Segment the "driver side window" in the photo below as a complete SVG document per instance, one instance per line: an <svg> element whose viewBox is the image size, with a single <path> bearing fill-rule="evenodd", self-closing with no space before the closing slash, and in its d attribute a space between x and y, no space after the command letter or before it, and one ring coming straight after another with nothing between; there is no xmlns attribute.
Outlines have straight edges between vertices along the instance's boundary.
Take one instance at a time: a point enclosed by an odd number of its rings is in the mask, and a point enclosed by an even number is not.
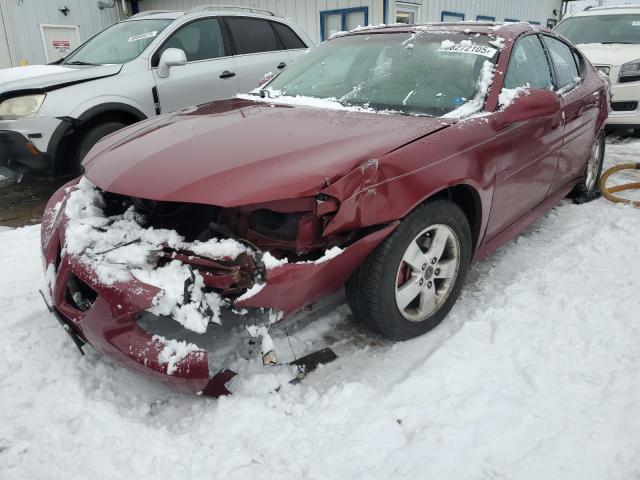
<svg viewBox="0 0 640 480"><path fill-rule="evenodd" d="M547 56L537 35L529 35L518 40L513 49L505 77L503 88L508 89L513 89L528 86L535 89L550 89L553 85L551 71Z"/></svg>

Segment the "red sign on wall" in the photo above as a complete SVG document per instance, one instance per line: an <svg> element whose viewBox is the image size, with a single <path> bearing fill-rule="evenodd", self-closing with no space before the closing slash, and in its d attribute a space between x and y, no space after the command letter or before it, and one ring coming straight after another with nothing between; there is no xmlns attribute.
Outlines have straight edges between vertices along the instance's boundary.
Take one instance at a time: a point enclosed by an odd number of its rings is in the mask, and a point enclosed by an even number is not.
<svg viewBox="0 0 640 480"><path fill-rule="evenodd" d="M70 48L70 41L68 40L52 40L52 44L54 49L59 50L69 50Z"/></svg>

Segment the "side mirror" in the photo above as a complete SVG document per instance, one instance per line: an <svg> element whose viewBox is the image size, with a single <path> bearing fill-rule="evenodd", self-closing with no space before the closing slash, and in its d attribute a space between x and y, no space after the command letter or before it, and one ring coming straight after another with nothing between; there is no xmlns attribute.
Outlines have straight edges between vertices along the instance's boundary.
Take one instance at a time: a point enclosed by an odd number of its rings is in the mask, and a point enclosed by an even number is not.
<svg viewBox="0 0 640 480"><path fill-rule="evenodd" d="M161 78L165 78L169 76L170 68L174 66L178 66L185 65L187 62L186 55L184 51L180 49L176 48L167 48L162 54L160 58L157 70L157 75Z"/></svg>
<svg viewBox="0 0 640 480"><path fill-rule="evenodd" d="M536 89L526 89L519 93L512 101L512 102L496 115L494 117L498 128L504 127L511 124L528 120L539 117L549 117L560 111L560 100L556 92L550 90Z"/></svg>

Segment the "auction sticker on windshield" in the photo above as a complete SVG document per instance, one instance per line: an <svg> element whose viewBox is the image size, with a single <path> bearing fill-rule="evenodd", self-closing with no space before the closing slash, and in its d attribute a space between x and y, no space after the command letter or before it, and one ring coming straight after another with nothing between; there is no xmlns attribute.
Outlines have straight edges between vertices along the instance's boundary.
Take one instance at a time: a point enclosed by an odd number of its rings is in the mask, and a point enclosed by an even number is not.
<svg viewBox="0 0 640 480"><path fill-rule="evenodd" d="M491 58L497 53L497 49L487 46L476 44L469 41L464 41L458 44L451 41L447 41L443 41L441 47L437 50L440 52L465 53L486 56L484 57Z"/></svg>
<svg viewBox="0 0 640 480"><path fill-rule="evenodd" d="M145 39L154 37L157 35L157 31L152 31L150 32L144 33L132 36L129 37L128 42L131 42Z"/></svg>

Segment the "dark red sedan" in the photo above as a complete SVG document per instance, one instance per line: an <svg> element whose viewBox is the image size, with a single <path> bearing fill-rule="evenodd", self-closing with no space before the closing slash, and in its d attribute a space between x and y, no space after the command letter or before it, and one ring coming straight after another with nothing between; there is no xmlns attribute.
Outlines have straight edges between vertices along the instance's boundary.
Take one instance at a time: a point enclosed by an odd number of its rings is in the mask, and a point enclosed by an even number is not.
<svg viewBox="0 0 640 480"><path fill-rule="evenodd" d="M356 318L377 332L393 340L406 340L431 330L443 320L462 291L469 265L515 236L568 194L587 199L595 196L604 153L603 127L608 109L608 85L576 48L550 31L525 24L472 24L381 27L354 31L322 43L250 95L208 104L149 120L114 133L96 145L86 157L84 177L65 186L51 198L43 219L42 239L50 308L80 346L86 342L118 361L186 392L217 393L229 375L211 360L215 352L152 332L153 319L168 319L180 329L201 334L218 327L223 312L233 311L240 326L248 316L271 313L264 322L254 321L250 332L263 338L263 354L269 355L268 326L346 285L347 300Z"/></svg>

